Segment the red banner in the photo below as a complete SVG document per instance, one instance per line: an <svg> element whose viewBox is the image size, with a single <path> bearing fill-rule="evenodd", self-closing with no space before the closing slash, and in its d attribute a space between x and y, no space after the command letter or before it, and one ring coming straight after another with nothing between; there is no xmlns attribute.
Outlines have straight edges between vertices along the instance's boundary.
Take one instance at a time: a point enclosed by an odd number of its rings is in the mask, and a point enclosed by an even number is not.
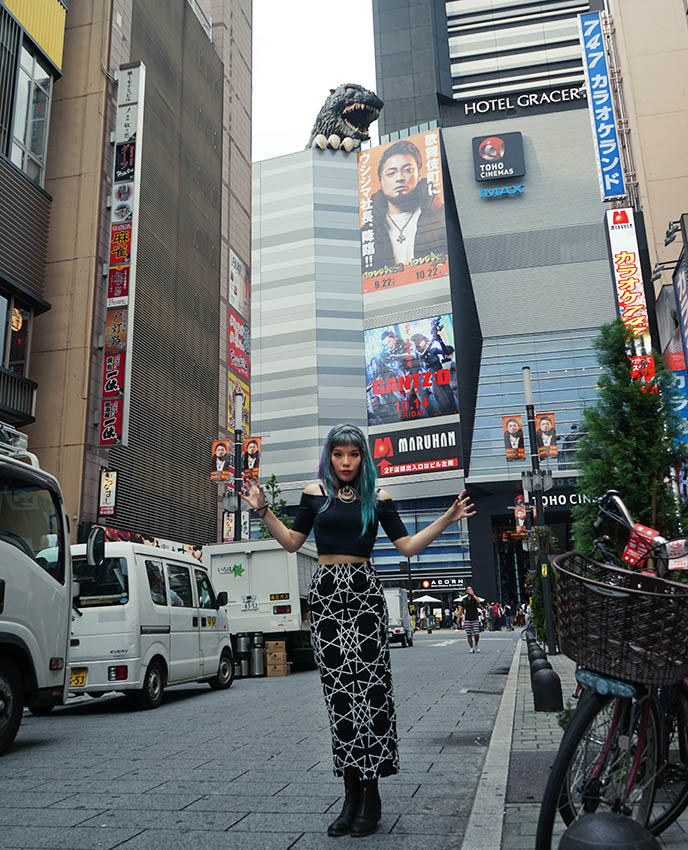
<svg viewBox="0 0 688 850"><path fill-rule="evenodd" d="M116 224L111 225L110 254L110 265L125 265L130 263L131 257L131 236L132 226L131 222Z"/></svg>
<svg viewBox="0 0 688 850"><path fill-rule="evenodd" d="M120 397L115 399L104 399L101 404L101 424L100 445L113 445L119 443L122 437L122 424L124 408L124 402Z"/></svg>
<svg viewBox="0 0 688 850"><path fill-rule="evenodd" d="M129 280L130 266L112 266L109 271L108 280L107 307L120 306L126 304L128 300L129 290Z"/></svg>
<svg viewBox="0 0 688 850"><path fill-rule="evenodd" d="M107 399L114 398L120 395L124 392L125 378L125 368L126 354L122 352L114 354L106 354L104 358L104 363L102 387L102 397Z"/></svg>

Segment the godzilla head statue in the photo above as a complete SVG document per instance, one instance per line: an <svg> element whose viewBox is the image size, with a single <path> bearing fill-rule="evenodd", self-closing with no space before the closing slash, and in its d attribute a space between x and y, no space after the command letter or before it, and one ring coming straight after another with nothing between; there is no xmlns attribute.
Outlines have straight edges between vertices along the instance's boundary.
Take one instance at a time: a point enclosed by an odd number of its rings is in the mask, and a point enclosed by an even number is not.
<svg viewBox="0 0 688 850"><path fill-rule="evenodd" d="M306 148L317 146L324 150L328 146L335 149L342 147L347 151L359 146L361 141L369 140L369 127L379 116L383 103L375 93L357 84L344 84L332 89L317 117Z"/></svg>

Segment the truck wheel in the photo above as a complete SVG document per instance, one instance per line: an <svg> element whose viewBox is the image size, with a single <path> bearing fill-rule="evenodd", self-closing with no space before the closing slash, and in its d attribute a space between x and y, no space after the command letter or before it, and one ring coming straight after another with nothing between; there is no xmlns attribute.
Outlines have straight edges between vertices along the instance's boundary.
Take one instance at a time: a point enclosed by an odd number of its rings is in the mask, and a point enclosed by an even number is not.
<svg viewBox="0 0 688 850"><path fill-rule="evenodd" d="M408 638L408 646L411 647L413 646L413 633L411 633L411 634Z"/></svg>
<svg viewBox="0 0 688 850"><path fill-rule="evenodd" d="M15 738L21 721L24 703L24 690L21 678L14 663L9 660L0 660L0 756L8 750Z"/></svg>
<svg viewBox="0 0 688 850"><path fill-rule="evenodd" d="M219 662L217 675L209 680L208 684L214 690L220 690L229 688L232 685L234 677L234 668L231 654L226 648L222 653Z"/></svg>
<svg viewBox="0 0 688 850"><path fill-rule="evenodd" d="M145 676L143 686L140 690L135 692L134 699L136 706L142 709L151 709L159 707L163 699L164 683L164 676L162 668L159 662L154 660L148 666Z"/></svg>

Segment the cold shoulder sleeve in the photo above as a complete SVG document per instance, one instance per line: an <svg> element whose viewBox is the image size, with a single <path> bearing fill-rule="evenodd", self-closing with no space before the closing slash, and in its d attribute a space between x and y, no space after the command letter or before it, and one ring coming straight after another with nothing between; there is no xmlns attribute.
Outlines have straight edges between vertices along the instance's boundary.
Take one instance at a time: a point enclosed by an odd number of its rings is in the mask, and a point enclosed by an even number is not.
<svg viewBox="0 0 688 850"><path fill-rule="evenodd" d="M408 532L405 525L399 516L396 507L391 499L377 499L378 518L382 526L389 538L392 542L404 536L408 536Z"/></svg>
<svg viewBox="0 0 688 850"><path fill-rule="evenodd" d="M291 527L295 532L303 534L307 536L310 534L319 506L316 501L318 497L303 492L298 510Z"/></svg>

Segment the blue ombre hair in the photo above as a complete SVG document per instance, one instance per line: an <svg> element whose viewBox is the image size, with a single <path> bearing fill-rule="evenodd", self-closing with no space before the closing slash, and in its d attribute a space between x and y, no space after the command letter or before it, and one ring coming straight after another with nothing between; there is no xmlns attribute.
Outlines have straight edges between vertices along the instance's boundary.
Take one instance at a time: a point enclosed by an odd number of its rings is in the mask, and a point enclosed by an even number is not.
<svg viewBox="0 0 688 850"><path fill-rule="evenodd" d="M362 535L370 527L374 525L375 520L376 480L376 470L370 454L366 438L361 429L354 425L344 424L333 427L328 435L324 445L319 465L318 473L325 486L328 497L321 511L326 510L330 505L340 485L331 463L331 453L337 446L353 445L361 451L361 463L358 476L351 484L356 491L361 501Z"/></svg>

